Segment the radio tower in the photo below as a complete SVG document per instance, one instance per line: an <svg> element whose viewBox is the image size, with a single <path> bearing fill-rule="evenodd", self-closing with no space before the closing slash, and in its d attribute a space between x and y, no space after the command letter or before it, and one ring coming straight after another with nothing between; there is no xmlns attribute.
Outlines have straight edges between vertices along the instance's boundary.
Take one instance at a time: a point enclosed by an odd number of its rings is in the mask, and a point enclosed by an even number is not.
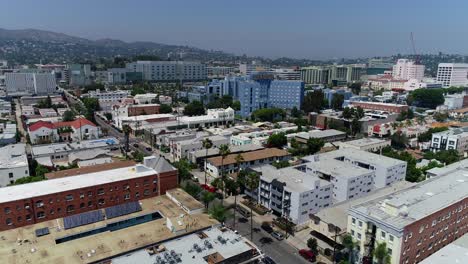
<svg viewBox="0 0 468 264"><path fill-rule="evenodd" d="M420 57L416 50L415 42L414 39L414 35L412 31L410 34L411 45L412 44L413 53L415 57L415 63L416 65L420 65Z"/></svg>

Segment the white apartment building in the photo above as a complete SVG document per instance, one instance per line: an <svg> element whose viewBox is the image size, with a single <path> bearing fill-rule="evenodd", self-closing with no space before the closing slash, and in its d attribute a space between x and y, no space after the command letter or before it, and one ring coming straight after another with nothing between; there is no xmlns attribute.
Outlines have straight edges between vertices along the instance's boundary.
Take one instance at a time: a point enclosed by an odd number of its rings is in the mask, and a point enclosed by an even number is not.
<svg viewBox="0 0 468 264"><path fill-rule="evenodd" d="M241 133L230 138L230 144L236 146L244 145L253 144L261 146L265 144L270 136L274 134L292 132L297 130L297 126L293 126L291 127L287 127L275 129L267 130L257 131L246 133Z"/></svg>
<svg viewBox="0 0 468 264"><path fill-rule="evenodd" d="M19 95L46 95L50 94L55 93L57 88L56 81L54 74L48 73L6 73L6 90L7 94L12 96Z"/></svg>
<svg viewBox="0 0 468 264"><path fill-rule="evenodd" d="M308 215L317 213L321 209L329 207L332 203L332 191L333 187L331 183L316 176L311 175L290 167L279 170L270 165L264 165L253 169L260 174L260 183L258 189L252 192L247 192L252 196L262 205L278 213L282 216L299 225L307 223L310 219Z"/></svg>
<svg viewBox="0 0 468 264"><path fill-rule="evenodd" d="M5 146L0 148L0 187L4 187L12 183L16 180L30 175L29 172L28 161L26 153L26 144L22 143L18 143Z"/></svg>
<svg viewBox="0 0 468 264"><path fill-rule="evenodd" d="M209 127L216 125L220 125L234 122L235 115L235 111L230 107L224 109L221 108L217 109L208 109L206 115L198 116L183 116L178 118L179 123L185 125L189 128L198 127L198 126Z"/></svg>
<svg viewBox="0 0 468 264"><path fill-rule="evenodd" d="M468 85L468 64L454 63L440 63L438 66L437 77L437 81L441 83L444 88L447 88L453 86L464 86Z"/></svg>
<svg viewBox="0 0 468 264"><path fill-rule="evenodd" d="M170 151L172 158L176 161L183 159L187 159L190 152L196 151L204 149L202 141L206 138L210 139L213 145L212 148L218 148L224 144L229 144L229 138L221 136L212 136L210 137L198 137L193 139L181 141L176 142L170 146Z"/></svg>
<svg viewBox="0 0 468 264"><path fill-rule="evenodd" d="M97 98L100 102L106 103L110 102L115 103L120 102L131 95L129 90L105 91L100 91L100 89L98 89L94 91L89 91L88 96L91 98Z"/></svg>
<svg viewBox="0 0 468 264"><path fill-rule="evenodd" d="M164 95L159 95L158 100L159 98L159 103L162 104L171 105L172 103L172 97Z"/></svg>
<svg viewBox="0 0 468 264"><path fill-rule="evenodd" d="M107 82L110 84L125 84L127 81L126 74L128 71L128 69L124 68L112 68L107 70Z"/></svg>
<svg viewBox="0 0 468 264"><path fill-rule="evenodd" d="M380 150L383 148L391 145L391 141L389 140L380 139L376 138L368 137L369 138L364 138L350 141L342 142L339 143L340 150L342 148L351 148L364 151L375 152Z"/></svg>
<svg viewBox="0 0 468 264"><path fill-rule="evenodd" d="M432 134L431 144L430 148L434 151L447 150L457 150L461 154L465 154L468 150L468 127L464 127L462 128L450 129L446 131L441 132Z"/></svg>
<svg viewBox="0 0 468 264"><path fill-rule="evenodd" d="M398 59L397 63L393 66L392 76L396 79L402 80L406 80L413 79L421 80L424 78L424 74L425 66L423 65L417 64L413 61L406 59Z"/></svg>
<svg viewBox="0 0 468 264"><path fill-rule="evenodd" d="M147 104L154 103L154 101L158 96L157 94L153 93L146 93L144 94L138 94L133 97L134 100L136 104Z"/></svg>
<svg viewBox="0 0 468 264"><path fill-rule="evenodd" d="M403 88L406 91L412 91L417 89L430 88L442 88L442 84L433 79L425 78L427 79L421 80L415 79L411 79L404 83Z"/></svg>
<svg viewBox="0 0 468 264"><path fill-rule="evenodd" d="M144 80L151 81L178 81L203 80L207 79L206 65L198 62L174 61L136 61L138 62L127 63L126 66L127 70L133 72L142 72Z"/></svg>
<svg viewBox="0 0 468 264"><path fill-rule="evenodd" d="M227 76L227 75L235 73L238 69L237 67L225 66L208 66L207 69L207 75L210 77L216 78L217 77L219 78Z"/></svg>

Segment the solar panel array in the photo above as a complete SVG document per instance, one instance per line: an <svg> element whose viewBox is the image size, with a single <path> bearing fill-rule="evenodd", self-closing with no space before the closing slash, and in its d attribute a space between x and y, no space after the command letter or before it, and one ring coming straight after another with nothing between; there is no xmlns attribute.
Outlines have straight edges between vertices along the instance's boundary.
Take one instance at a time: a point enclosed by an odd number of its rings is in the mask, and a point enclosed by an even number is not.
<svg viewBox="0 0 468 264"><path fill-rule="evenodd" d="M131 202L114 206L106 208L105 207L105 212L107 219L109 219L129 214L139 211L143 210L142 209L138 201L134 201L136 202Z"/></svg>
<svg viewBox="0 0 468 264"><path fill-rule="evenodd" d="M42 237L40 236L48 235L50 233L48 227L46 227L44 228L36 229L35 232L37 237Z"/></svg>
<svg viewBox="0 0 468 264"><path fill-rule="evenodd" d="M65 229L68 229L97 222L102 220L104 219L104 215L103 215L101 210L99 210L95 211L87 212L70 216L63 218L64 226Z"/></svg>

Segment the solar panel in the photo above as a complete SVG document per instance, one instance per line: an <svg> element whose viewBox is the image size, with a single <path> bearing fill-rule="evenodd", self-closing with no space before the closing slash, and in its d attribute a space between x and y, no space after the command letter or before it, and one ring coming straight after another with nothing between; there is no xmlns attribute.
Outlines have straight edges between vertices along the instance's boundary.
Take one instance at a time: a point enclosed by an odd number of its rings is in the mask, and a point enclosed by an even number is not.
<svg viewBox="0 0 468 264"><path fill-rule="evenodd" d="M48 235L50 233L48 227L46 227L44 228L36 229L35 232L37 237L42 237L40 236Z"/></svg>
<svg viewBox="0 0 468 264"><path fill-rule="evenodd" d="M64 226L65 229L68 229L97 222L102 220L105 218L104 217L101 210L99 210L95 211L87 212L70 216L63 218Z"/></svg>
<svg viewBox="0 0 468 264"><path fill-rule="evenodd" d="M114 206L106 208L105 207L105 212L107 219L109 219L133 213L139 211L143 210L142 209L138 201L134 201L136 202L131 202Z"/></svg>

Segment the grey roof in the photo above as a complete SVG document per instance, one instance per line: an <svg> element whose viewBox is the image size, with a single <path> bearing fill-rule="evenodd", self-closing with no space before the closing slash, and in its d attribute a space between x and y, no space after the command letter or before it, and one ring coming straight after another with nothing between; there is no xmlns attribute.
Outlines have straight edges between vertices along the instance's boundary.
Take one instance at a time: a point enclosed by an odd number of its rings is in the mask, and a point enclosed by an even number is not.
<svg viewBox="0 0 468 264"><path fill-rule="evenodd" d="M362 197L352 199L337 203L330 207L321 210L314 215L320 218L320 219L326 223L331 223L341 228L341 230L346 230L347 226L347 221L348 210L353 206L393 193L397 191L403 190L415 185L415 183L411 183L406 181L399 181L387 187L375 190L367 195Z"/></svg>
<svg viewBox="0 0 468 264"><path fill-rule="evenodd" d="M57 153L77 151L89 149L102 148L110 146L117 146L119 143L118 139L111 137L105 138L90 140L85 140L80 142L66 143L46 144L42 145L38 145L32 146L32 152L33 156L49 155Z"/></svg>
<svg viewBox="0 0 468 264"><path fill-rule="evenodd" d="M354 140L342 142L344 144L346 144L358 147L363 147L371 145L376 144L382 143L389 142L389 140L385 140L381 139L368 137L369 138L365 138Z"/></svg>
<svg viewBox="0 0 468 264"><path fill-rule="evenodd" d="M264 148L265 147L253 144L247 144L243 145L235 146L230 146L231 153L244 152L259 150ZM199 150L192 152L192 155L198 158L199 157L205 157L206 155L206 149L201 149L203 150ZM215 155L219 154L219 148L212 148L208 149L208 156Z"/></svg>
<svg viewBox="0 0 468 264"><path fill-rule="evenodd" d="M152 156L148 157L145 157L144 160L144 165L154 169L155 170L159 173L171 171L176 170L176 168L171 165L163 156Z"/></svg>
<svg viewBox="0 0 468 264"><path fill-rule="evenodd" d="M448 165L444 167L438 168L434 168L427 171L428 174L432 176L439 176L447 174L451 172L453 172L459 169L466 168L468 168L468 159L465 159L458 162Z"/></svg>
<svg viewBox="0 0 468 264"><path fill-rule="evenodd" d="M332 175L334 177L347 178L351 177L355 177L371 173L371 171L354 165L350 163L345 162L334 159L321 159L320 162L307 163L304 165L313 170L316 170L328 175Z"/></svg>
<svg viewBox="0 0 468 264"><path fill-rule="evenodd" d="M19 143L17 144L13 144L5 146L0 148L0 169L5 168L11 168L28 166L28 162L25 149L26 145L23 143Z"/></svg>
<svg viewBox="0 0 468 264"><path fill-rule="evenodd" d="M442 248L431 255L422 261L421 264L442 264L457 263L461 264L465 263L468 258L468 234L465 235L448 245Z"/></svg>
<svg viewBox="0 0 468 264"><path fill-rule="evenodd" d="M463 168L441 177L433 178L420 183L408 189L401 191L367 202L358 205L350 209L350 213L354 213L384 224L391 227L395 230L403 230L404 227L411 224L451 205L463 199L467 196L468 180L468 169Z"/></svg>
<svg viewBox="0 0 468 264"><path fill-rule="evenodd" d="M72 153L69 156L69 162L73 162L76 160L82 160L80 161L86 160L90 160L95 158L101 155L105 155L109 153L109 150L103 149L94 149L92 150L84 150Z"/></svg>
<svg viewBox="0 0 468 264"><path fill-rule="evenodd" d="M326 130L318 131L314 131L308 132L298 133L297 137L310 138L323 138L335 136L346 135L346 133L344 132L333 129L328 129Z"/></svg>
<svg viewBox="0 0 468 264"><path fill-rule="evenodd" d="M317 156L321 159L335 159L339 157L343 157L343 156L355 161L360 161L367 164L376 164L386 166L392 166L405 164L407 162L396 159L391 158L381 155L361 150L350 148L343 148L338 150L333 151L319 154L320 155L311 156L304 157L303 159L308 160L314 160L316 156Z"/></svg>

